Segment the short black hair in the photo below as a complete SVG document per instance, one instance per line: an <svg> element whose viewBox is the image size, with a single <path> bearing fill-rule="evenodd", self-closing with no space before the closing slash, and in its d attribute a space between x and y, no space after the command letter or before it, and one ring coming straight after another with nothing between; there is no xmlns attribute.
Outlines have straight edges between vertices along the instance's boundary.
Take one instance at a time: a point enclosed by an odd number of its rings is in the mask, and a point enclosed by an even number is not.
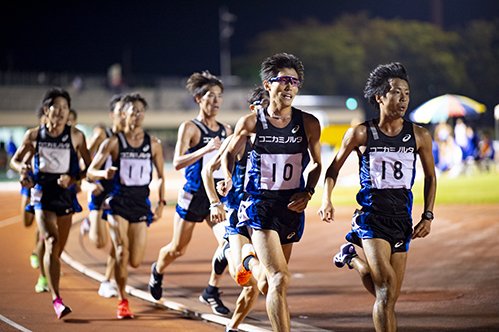
<svg viewBox="0 0 499 332"><path fill-rule="evenodd" d="M43 104L42 106L39 106L36 111L37 118L39 119L43 116L45 115L44 108Z"/></svg>
<svg viewBox="0 0 499 332"><path fill-rule="evenodd" d="M122 94L116 94L112 96L109 102L109 111L110 113L114 112L115 105L120 101L122 100L123 96Z"/></svg>
<svg viewBox="0 0 499 332"><path fill-rule="evenodd" d="M269 93L263 86L259 86L252 90L248 96L247 101L249 105L252 105L255 101L259 101L265 98L270 98Z"/></svg>
<svg viewBox="0 0 499 332"><path fill-rule="evenodd" d="M409 83L407 74L406 70L402 64L398 62L393 62L388 64L378 66L371 72L364 89L364 96L372 106L379 110L380 110L379 104L376 100L376 95L385 96L390 89L390 84L389 80L395 78L399 78L404 80Z"/></svg>
<svg viewBox="0 0 499 332"><path fill-rule="evenodd" d="M140 93L141 92L132 92L134 93L129 93L123 96L123 100L122 98L124 104L132 103L136 101L141 101L145 108L149 107L145 99Z"/></svg>
<svg viewBox="0 0 499 332"><path fill-rule="evenodd" d="M207 70L200 73L193 73L189 78L187 82L186 88L188 89L192 96L198 95L202 97L212 86L219 86L223 92L224 88L223 83L219 78L212 74Z"/></svg>
<svg viewBox="0 0 499 332"><path fill-rule="evenodd" d="M304 78L304 67L302 62L297 57L292 54L284 53L279 53L265 59L261 65L260 74L262 81L267 81L277 76L280 70L287 68L292 68L297 72L298 78L303 84Z"/></svg>
<svg viewBox="0 0 499 332"><path fill-rule="evenodd" d="M72 107L71 106L71 99L68 92L65 90L59 87L55 87L51 89L46 91L42 99L42 103L44 107L50 108L53 104L56 98L61 97L65 98L67 100L68 108Z"/></svg>

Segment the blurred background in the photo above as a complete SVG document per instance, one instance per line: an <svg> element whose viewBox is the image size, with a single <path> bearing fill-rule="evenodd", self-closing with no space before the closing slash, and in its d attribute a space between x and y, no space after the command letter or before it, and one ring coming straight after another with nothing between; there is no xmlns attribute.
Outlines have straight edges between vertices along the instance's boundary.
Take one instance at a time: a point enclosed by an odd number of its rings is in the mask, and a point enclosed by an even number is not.
<svg viewBox="0 0 499 332"><path fill-rule="evenodd" d="M219 120L234 125L240 117L248 112L247 95L256 85L260 85L259 68L263 59L277 52L293 53L305 64L305 79L294 106L314 113L322 122L325 166L348 127L377 114L363 99L363 88L371 70L380 64L399 61L408 69L411 91L411 102L406 116L429 129L434 136L436 168L453 176L480 171L496 170L499 109L495 108L499 101L499 0L438 0L374 1L370 0L264 1L129 1L50 1L19 1L2 4L0 21L0 180L18 179L8 166L9 157L20 143L26 129L37 125L36 111L45 90L56 85L70 91L73 107L78 113L77 126L90 136L96 124L112 125L108 113L108 101L114 93L141 91L150 104L144 129L162 140L166 162L171 162L179 123L197 116L199 108L185 88L186 80L192 73L207 70L223 79L225 88ZM411 117L411 113L427 101L445 95L458 96L426 108L422 117Z"/></svg>

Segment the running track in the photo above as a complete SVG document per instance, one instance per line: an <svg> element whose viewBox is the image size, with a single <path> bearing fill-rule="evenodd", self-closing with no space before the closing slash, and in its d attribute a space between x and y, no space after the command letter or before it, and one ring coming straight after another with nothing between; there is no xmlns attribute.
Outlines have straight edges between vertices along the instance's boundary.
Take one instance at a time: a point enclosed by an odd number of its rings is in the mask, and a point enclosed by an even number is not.
<svg viewBox="0 0 499 332"><path fill-rule="evenodd" d="M0 247L0 331L149 331L161 329L172 331L224 331L224 318L212 315L210 309L197 300L209 277L210 262L216 243L208 227L204 224L197 226L190 246L185 256L173 263L166 272L164 282L166 304L178 310L170 310L163 306L134 296L130 296L130 307L137 319L120 321L116 317L117 299L104 299L97 295L99 282L76 270L66 263L62 263L61 293L66 304L72 307L73 312L60 321L55 316L48 293L38 294L33 291L39 271L30 268L29 259L34 239L34 227L24 229L19 216L20 195L17 185L0 184ZM396 309L400 331L499 331L499 205L483 205L437 206L435 210L436 219L430 237L412 242L404 284ZM335 223L329 224L321 223L315 215L317 207L308 207L306 229L302 241L294 247L290 267L292 279L288 295L293 331L374 331L371 316L373 298L363 288L355 271L334 268L330 260L343 242L354 207L337 207ZM150 227L147 252L143 264L137 269L130 269L129 284L137 295L146 297L151 263L156 260L158 249L171 240L173 209L170 205L165 211L164 217ZM86 273L97 279L104 270L104 264L108 250L95 250L87 238L79 235L79 223L85 212L74 217L74 224L66 250L66 259L74 264L86 267ZM265 298L260 296L253 311L245 322L245 331L270 331L265 312ZM222 281L223 300L232 310L240 289L227 274ZM167 199L171 202L175 200L176 188L169 187ZM420 214L421 206L414 206L415 216ZM83 194L79 201L86 201Z"/></svg>

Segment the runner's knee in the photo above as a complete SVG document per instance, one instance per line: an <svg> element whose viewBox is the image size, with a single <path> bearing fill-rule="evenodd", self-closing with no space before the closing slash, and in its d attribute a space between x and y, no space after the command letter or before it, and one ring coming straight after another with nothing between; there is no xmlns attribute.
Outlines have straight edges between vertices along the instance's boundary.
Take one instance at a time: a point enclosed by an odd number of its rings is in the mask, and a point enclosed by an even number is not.
<svg viewBox="0 0 499 332"><path fill-rule="evenodd" d="M286 291L289 285L290 281L290 275L289 271L281 271L276 273L271 277L272 279L272 287L279 291Z"/></svg>

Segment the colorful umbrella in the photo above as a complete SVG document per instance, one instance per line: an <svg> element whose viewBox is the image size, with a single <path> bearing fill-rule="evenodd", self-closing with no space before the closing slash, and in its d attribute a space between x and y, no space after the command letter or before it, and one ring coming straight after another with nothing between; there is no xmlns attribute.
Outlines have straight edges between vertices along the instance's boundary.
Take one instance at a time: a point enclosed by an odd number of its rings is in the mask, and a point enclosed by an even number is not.
<svg viewBox="0 0 499 332"><path fill-rule="evenodd" d="M450 117L458 117L471 115L485 112L486 108L483 104L477 102L467 97L449 94L446 94L432 99L426 102L414 110L409 116L412 121L419 123L438 123L446 120Z"/></svg>

